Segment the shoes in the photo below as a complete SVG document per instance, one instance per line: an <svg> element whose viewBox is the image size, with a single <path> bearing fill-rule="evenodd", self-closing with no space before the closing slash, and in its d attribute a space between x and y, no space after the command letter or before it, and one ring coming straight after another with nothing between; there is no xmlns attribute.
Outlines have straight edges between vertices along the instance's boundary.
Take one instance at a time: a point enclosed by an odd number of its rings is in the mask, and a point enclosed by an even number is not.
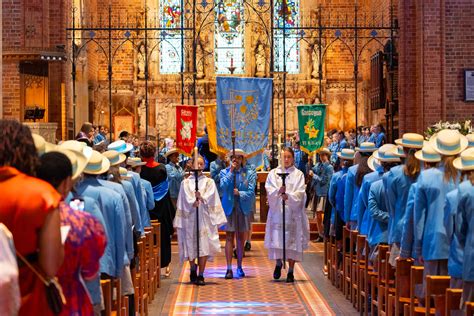
<svg viewBox="0 0 474 316"><path fill-rule="evenodd" d="M201 276L197 276L197 280L196 280L195 284L199 286L204 286L205 284L204 277L200 275Z"/></svg>
<svg viewBox="0 0 474 316"><path fill-rule="evenodd" d="M245 274L242 268L243 267L238 267L237 269L237 273L238 277L242 277L241 278L245 277Z"/></svg>
<svg viewBox="0 0 474 316"><path fill-rule="evenodd" d="M288 272L286 282L289 283L293 283L294 281L294 276L293 272Z"/></svg>
<svg viewBox="0 0 474 316"><path fill-rule="evenodd" d="M165 277L170 277L171 273L170 268L168 265L165 269Z"/></svg>
<svg viewBox="0 0 474 316"><path fill-rule="evenodd" d="M191 269L190 274L190 281L191 283L195 283L196 282L198 277L197 274L196 270Z"/></svg>
<svg viewBox="0 0 474 316"><path fill-rule="evenodd" d="M228 269L226 272L225 277L225 279L233 279L233 273L232 269Z"/></svg>
<svg viewBox="0 0 474 316"><path fill-rule="evenodd" d="M246 241L244 249L246 251L250 251L251 249L251 243L248 241Z"/></svg>
<svg viewBox="0 0 474 316"><path fill-rule="evenodd" d="M281 275L282 266L276 265L273 273L273 278L276 280L280 279Z"/></svg>
<svg viewBox="0 0 474 316"><path fill-rule="evenodd" d="M324 238L322 236L318 236L315 240L314 242L319 243L324 241Z"/></svg>
<svg viewBox="0 0 474 316"><path fill-rule="evenodd" d="M237 259L237 248L234 248L233 253L235 259Z"/></svg>

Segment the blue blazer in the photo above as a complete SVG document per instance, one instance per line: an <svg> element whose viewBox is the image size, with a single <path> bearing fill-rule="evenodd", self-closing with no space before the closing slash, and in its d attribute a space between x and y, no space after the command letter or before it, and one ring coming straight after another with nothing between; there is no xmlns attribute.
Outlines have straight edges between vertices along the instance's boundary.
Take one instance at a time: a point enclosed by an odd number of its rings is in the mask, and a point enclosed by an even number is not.
<svg viewBox="0 0 474 316"><path fill-rule="evenodd" d="M169 187L170 197L177 200L182 180L183 181L185 173L183 169L180 165L176 166L171 163L169 163L165 165L167 173L169 183Z"/></svg>
<svg viewBox="0 0 474 316"><path fill-rule="evenodd" d="M447 193L455 189L458 184L451 181L447 183L443 180L444 175L443 171L438 168L432 168L427 170L422 171L418 179L418 188L416 192L415 199L414 219L415 221L415 243L414 247L418 257L422 256L424 260L435 260L448 259L449 255L449 242L445 226L443 222L446 197Z"/></svg>
<svg viewBox="0 0 474 316"><path fill-rule="evenodd" d="M383 174L383 169L381 169L365 175L359 193L357 205L358 212L357 224L359 231L360 235L367 235L369 230L368 224L369 220L368 203L369 194L372 183L381 179Z"/></svg>
<svg viewBox="0 0 474 316"><path fill-rule="evenodd" d="M378 180L373 183L372 184L369 191L368 207L370 218L368 222L368 228L369 232L367 237L369 245L372 247L381 243L387 243L388 239L388 222L389 216L388 212L386 208L385 199L384 188L382 180Z"/></svg>
<svg viewBox="0 0 474 316"><path fill-rule="evenodd" d="M458 204L459 194L458 189L454 189L453 191L449 192L446 196L444 215L444 222L450 246L448 262L448 272L450 276L461 279L462 277L462 272L465 240L462 240L461 232L462 226L462 215L458 210Z"/></svg>
<svg viewBox="0 0 474 316"><path fill-rule="evenodd" d="M358 167L358 163L357 165L351 166L348 170L345 183L344 204L344 220L346 223L350 221L357 222L357 205L359 190L360 188L356 185L355 181L355 177Z"/></svg>
<svg viewBox="0 0 474 316"><path fill-rule="evenodd" d="M403 220L402 229L402 236L400 248L400 256L403 258L417 258L416 252L414 250L414 212L415 196L418 185L416 182L411 185L408 196L405 213Z"/></svg>
<svg viewBox="0 0 474 316"><path fill-rule="evenodd" d="M474 187L469 180L463 182L459 185L458 192L459 190L458 205L458 212L461 214L462 222L459 239L462 246L464 243L464 262L469 263L463 265L462 280L470 282L474 282L474 206Z"/></svg>
<svg viewBox="0 0 474 316"><path fill-rule="evenodd" d="M255 205L256 172L253 168L247 167L242 167L237 173L236 178L237 188L239 191L238 201L240 208L245 215L250 215L254 209ZM222 203L226 216L231 216L234 206L234 196L233 192L234 186L233 173L230 172L230 166L220 172L220 186L223 193L222 199Z"/></svg>
<svg viewBox="0 0 474 316"><path fill-rule="evenodd" d="M332 176L334 172L334 168L329 162L325 163L319 162L314 166L312 170L314 174L313 176L312 183L314 189L317 196L327 196L330 182Z"/></svg>

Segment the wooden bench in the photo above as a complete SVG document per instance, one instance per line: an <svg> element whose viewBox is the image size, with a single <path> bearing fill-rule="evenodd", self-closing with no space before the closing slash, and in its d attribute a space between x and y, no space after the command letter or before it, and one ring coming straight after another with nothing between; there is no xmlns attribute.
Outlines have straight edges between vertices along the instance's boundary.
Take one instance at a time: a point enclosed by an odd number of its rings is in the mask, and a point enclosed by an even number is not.
<svg viewBox="0 0 474 316"><path fill-rule="evenodd" d="M459 311L460 309L460 305L462 297L462 289L457 289L449 288L447 289L446 290L446 308L445 315L447 316L451 316L453 311Z"/></svg>

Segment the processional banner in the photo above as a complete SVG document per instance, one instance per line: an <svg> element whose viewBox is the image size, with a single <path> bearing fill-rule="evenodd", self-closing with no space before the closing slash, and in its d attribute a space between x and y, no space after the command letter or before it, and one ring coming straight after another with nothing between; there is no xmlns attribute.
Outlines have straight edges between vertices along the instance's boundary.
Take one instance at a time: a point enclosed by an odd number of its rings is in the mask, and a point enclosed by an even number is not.
<svg viewBox="0 0 474 316"><path fill-rule="evenodd" d="M191 157L196 143L197 119L197 114L198 106L178 105L176 108L176 147L179 152L187 156Z"/></svg>
<svg viewBox="0 0 474 316"><path fill-rule="evenodd" d="M301 105L297 107L298 115L298 120L300 143L300 148L304 151L309 154L319 150L324 144L324 128L326 105L320 104L315 105Z"/></svg>
<svg viewBox="0 0 474 316"><path fill-rule="evenodd" d="M248 155L248 162L258 168L263 166L263 152L268 143L268 139L273 80L266 78L246 78L224 77L217 77L217 84L216 133L217 145L220 152L222 148L226 152L232 149L232 131L235 131L235 147L244 150Z"/></svg>

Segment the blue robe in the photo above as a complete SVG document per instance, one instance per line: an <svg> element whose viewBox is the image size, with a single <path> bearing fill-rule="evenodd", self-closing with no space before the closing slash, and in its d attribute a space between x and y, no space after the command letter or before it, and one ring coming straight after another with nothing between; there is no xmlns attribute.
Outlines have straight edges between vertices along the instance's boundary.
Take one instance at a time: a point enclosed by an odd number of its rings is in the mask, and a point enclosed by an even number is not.
<svg viewBox="0 0 474 316"><path fill-rule="evenodd" d="M458 183L451 182L447 183L444 180L444 172L437 168L433 168L422 171L418 179L418 188L416 192L415 199L414 219L415 221L415 243L414 247L418 257L422 256L424 260L437 260L448 259L449 255L449 243L446 228L443 222L445 202L447 193L455 189Z"/></svg>
<svg viewBox="0 0 474 316"><path fill-rule="evenodd" d="M461 182L458 189L459 194L458 201L458 211L461 215L462 219L462 223L460 233L460 239L461 243L464 243L464 262L469 263L463 265L463 270L462 277L463 281L474 282L474 206L474 187L469 180Z"/></svg>
<svg viewBox="0 0 474 316"><path fill-rule="evenodd" d="M215 183L216 186L218 191L219 196L222 198L223 192L220 185L220 174L221 170L225 169L225 163L219 158L218 157L215 161L211 162L210 167L210 174Z"/></svg>
<svg viewBox="0 0 474 316"><path fill-rule="evenodd" d="M177 199L178 197L181 184L184 178L185 173L183 169L181 166L172 164L173 163L169 163L165 166L166 168L169 183L169 187L170 197L173 199Z"/></svg>
<svg viewBox="0 0 474 316"><path fill-rule="evenodd" d="M400 248L400 256L403 258L417 258L416 252L414 250L414 209L416 192L418 185L416 182L411 185L408 196L405 213L403 220L402 229L402 236Z"/></svg>
<svg viewBox="0 0 474 316"><path fill-rule="evenodd" d="M104 254L100 260L100 272L115 277L119 277L123 274L125 251L125 215L120 195L112 190L104 187L100 184L96 178L88 177L76 185L76 193L81 196L91 198L97 202L105 221L105 228L108 239L107 245Z"/></svg>
<svg viewBox="0 0 474 316"><path fill-rule="evenodd" d="M368 208L370 217L368 223L369 230L367 238L370 247L376 246L381 243L387 243L388 239L388 225L389 215L385 203L385 199L384 188L382 180L378 180L371 184L370 191L369 190Z"/></svg>
<svg viewBox="0 0 474 316"><path fill-rule="evenodd" d="M406 206L410 187L416 180L405 175L404 170L404 165L400 165L392 168L384 177L384 184L386 192L386 202L390 217L389 222L389 235L388 240L389 244L401 242L402 234L403 220L406 210Z"/></svg>
<svg viewBox="0 0 474 316"><path fill-rule="evenodd" d="M312 186L314 188L316 196L327 196L329 187L329 183L334 172L333 166L329 162L325 163L318 162L312 169L313 173Z"/></svg>
<svg viewBox="0 0 474 316"><path fill-rule="evenodd" d="M132 183L126 180L122 180L121 183L126 194L129 202L132 221L135 230L139 232L142 236L144 233L144 226L143 228L142 223L139 206L135 195Z"/></svg>
<svg viewBox="0 0 474 316"><path fill-rule="evenodd" d="M243 167L237 172L236 181L239 192L239 205L244 215L249 216L254 209L255 203L256 171L252 168ZM234 186L233 173L230 172L230 166L220 172L220 186L223 192L222 203L226 216L230 216L232 214L234 203L234 196L233 192Z"/></svg>
<svg viewBox="0 0 474 316"><path fill-rule="evenodd" d="M353 222L357 222L357 205L359 190L360 188L356 185L355 178L358 167L358 163L357 165L351 166L348 171L346 178L344 198L344 220L347 224L349 221Z"/></svg>
<svg viewBox="0 0 474 316"><path fill-rule="evenodd" d="M368 211L368 201L371 184L381 179L382 179L383 172L383 168L381 168L376 171L365 175L359 193L357 205L358 212L357 226L358 224L359 234L363 235L367 235L369 230L368 222L370 216Z"/></svg>

